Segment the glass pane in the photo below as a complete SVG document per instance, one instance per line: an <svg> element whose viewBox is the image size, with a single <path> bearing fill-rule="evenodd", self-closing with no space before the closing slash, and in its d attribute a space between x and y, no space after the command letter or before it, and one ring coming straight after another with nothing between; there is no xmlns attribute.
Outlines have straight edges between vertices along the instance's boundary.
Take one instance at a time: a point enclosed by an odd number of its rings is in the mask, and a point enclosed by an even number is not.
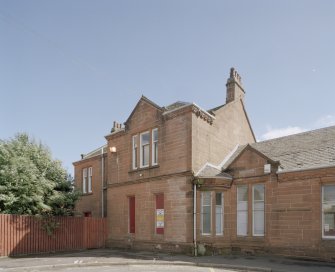
<svg viewBox="0 0 335 272"><path fill-rule="evenodd" d="M134 148L133 153L134 151L133 156L133 164L134 168L137 168L137 148Z"/></svg>
<svg viewBox="0 0 335 272"><path fill-rule="evenodd" d="M324 202L331 201L335 201L335 185L326 185L328 186L323 186L323 200Z"/></svg>
<svg viewBox="0 0 335 272"><path fill-rule="evenodd" d="M153 162L156 163L158 162L158 147L157 143L154 143L154 150L153 157L154 155Z"/></svg>
<svg viewBox="0 0 335 272"><path fill-rule="evenodd" d="M262 184L257 184L259 185L254 185L253 188L254 196L254 200L264 200L264 185Z"/></svg>
<svg viewBox="0 0 335 272"><path fill-rule="evenodd" d="M154 130L153 131L153 141L155 141L153 142L158 141L158 130L156 129Z"/></svg>
<svg viewBox="0 0 335 272"><path fill-rule="evenodd" d="M237 235L243 235L243 236L247 235L247 215L248 217L247 211L238 211L237 214Z"/></svg>
<svg viewBox="0 0 335 272"><path fill-rule="evenodd" d="M137 135L135 136L133 136L133 148L136 148L137 146Z"/></svg>
<svg viewBox="0 0 335 272"><path fill-rule="evenodd" d="M324 229L324 235L327 236L334 236L335 238L335 204L331 205L331 204L327 205L323 205L324 213L323 219L324 221L323 227Z"/></svg>
<svg viewBox="0 0 335 272"><path fill-rule="evenodd" d="M237 210L240 211L247 211L248 207L248 203L245 201L241 202L238 202L237 205Z"/></svg>
<svg viewBox="0 0 335 272"><path fill-rule="evenodd" d="M240 201L248 201L248 190L247 186L238 186L237 189L237 200Z"/></svg>
<svg viewBox="0 0 335 272"><path fill-rule="evenodd" d="M210 192L203 192L202 194L203 200L202 205L205 206L205 205L210 206L211 204L211 196Z"/></svg>
<svg viewBox="0 0 335 272"><path fill-rule="evenodd" d="M222 232L222 207L220 206L218 207L216 207L216 234L221 234Z"/></svg>
<svg viewBox="0 0 335 272"><path fill-rule="evenodd" d="M211 219L210 214L209 212L205 213L203 215L203 233L210 233L211 225L211 221L210 223Z"/></svg>
<svg viewBox="0 0 335 272"><path fill-rule="evenodd" d="M260 202L254 202L254 204L253 209L259 211L264 211L264 202L262 201L258 201Z"/></svg>
<svg viewBox="0 0 335 272"><path fill-rule="evenodd" d="M253 215L254 217L254 231L253 231L255 235L263 235L264 233L264 211L254 211Z"/></svg>
<svg viewBox="0 0 335 272"><path fill-rule="evenodd" d="M145 145L149 144L150 139L149 132L142 134L141 135L141 142L142 146Z"/></svg>
<svg viewBox="0 0 335 272"><path fill-rule="evenodd" d="M222 193L216 193L216 205L222 205Z"/></svg>
<svg viewBox="0 0 335 272"><path fill-rule="evenodd" d="M143 157L142 159L143 165L148 165L149 163L149 145L145 145L144 147L143 145Z"/></svg>

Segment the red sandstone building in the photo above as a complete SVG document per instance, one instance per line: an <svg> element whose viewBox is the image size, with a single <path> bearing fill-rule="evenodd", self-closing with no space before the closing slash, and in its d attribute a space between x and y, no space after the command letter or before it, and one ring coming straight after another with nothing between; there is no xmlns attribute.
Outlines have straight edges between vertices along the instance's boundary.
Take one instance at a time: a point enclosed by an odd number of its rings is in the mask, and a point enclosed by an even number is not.
<svg viewBox="0 0 335 272"><path fill-rule="evenodd" d="M244 92L240 77L233 68L227 83L226 103L207 111L193 103L177 102L165 107L160 107L145 97L141 98L125 123L121 125L115 122L111 133L105 137L107 141L106 145L82 157L80 161L74 163L76 187L84 193L76 210L86 216L107 216L109 227L108 245L118 247L191 252L202 251L222 253L234 251L253 252L269 252L290 255L332 259L335 253L335 127L328 128L273 140L256 143L244 106Z"/></svg>

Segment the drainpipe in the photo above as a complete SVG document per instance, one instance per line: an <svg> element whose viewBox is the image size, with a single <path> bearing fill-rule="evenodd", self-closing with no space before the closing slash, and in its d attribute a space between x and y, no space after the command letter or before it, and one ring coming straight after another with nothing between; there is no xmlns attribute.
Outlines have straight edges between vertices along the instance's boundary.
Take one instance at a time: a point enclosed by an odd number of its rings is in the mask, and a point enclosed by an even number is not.
<svg viewBox="0 0 335 272"><path fill-rule="evenodd" d="M101 216L103 219L104 215L104 159L103 146L101 149L101 157L102 155L101 164L101 212L102 212Z"/></svg>
<svg viewBox="0 0 335 272"><path fill-rule="evenodd" d="M197 236L196 238L197 233L196 226L197 222L197 218L196 214L197 210L196 204L197 204L196 200L197 192L196 185L195 181L193 186L194 188L194 199L193 203L194 207L193 216L193 231L194 247L194 256L197 256Z"/></svg>

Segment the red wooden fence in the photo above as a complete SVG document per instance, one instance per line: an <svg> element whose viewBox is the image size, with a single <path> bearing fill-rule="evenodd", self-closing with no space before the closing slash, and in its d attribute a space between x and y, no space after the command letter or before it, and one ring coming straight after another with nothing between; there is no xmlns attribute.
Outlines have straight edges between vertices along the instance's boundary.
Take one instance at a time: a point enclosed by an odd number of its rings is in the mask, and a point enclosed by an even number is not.
<svg viewBox="0 0 335 272"><path fill-rule="evenodd" d="M100 248L104 247L107 236L107 221L103 218L99 218L59 217L52 218L54 223L57 226L54 231L49 235L45 229L45 221L33 216L27 216L0 214L0 256L13 256L23 254L45 253L50 252L78 250L92 248Z"/></svg>

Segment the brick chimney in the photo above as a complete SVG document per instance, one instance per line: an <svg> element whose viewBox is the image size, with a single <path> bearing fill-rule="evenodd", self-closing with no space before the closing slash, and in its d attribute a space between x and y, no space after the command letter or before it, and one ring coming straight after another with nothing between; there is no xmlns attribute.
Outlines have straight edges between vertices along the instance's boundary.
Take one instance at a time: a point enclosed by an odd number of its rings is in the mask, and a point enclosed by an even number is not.
<svg viewBox="0 0 335 272"><path fill-rule="evenodd" d="M122 124L119 123L115 121L113 123L113 128L111 129L111 133L118 131L122 129Z"/></svg>
<svg viewBox="0 0 335 272"><path fill-rule="evenodd" d="M244 100L244 94L245 94L240 76L234 68L231 68L230 71L230 76L227 81L226 88L227 86L226 103L228 103L240 99Z"/></svg>

